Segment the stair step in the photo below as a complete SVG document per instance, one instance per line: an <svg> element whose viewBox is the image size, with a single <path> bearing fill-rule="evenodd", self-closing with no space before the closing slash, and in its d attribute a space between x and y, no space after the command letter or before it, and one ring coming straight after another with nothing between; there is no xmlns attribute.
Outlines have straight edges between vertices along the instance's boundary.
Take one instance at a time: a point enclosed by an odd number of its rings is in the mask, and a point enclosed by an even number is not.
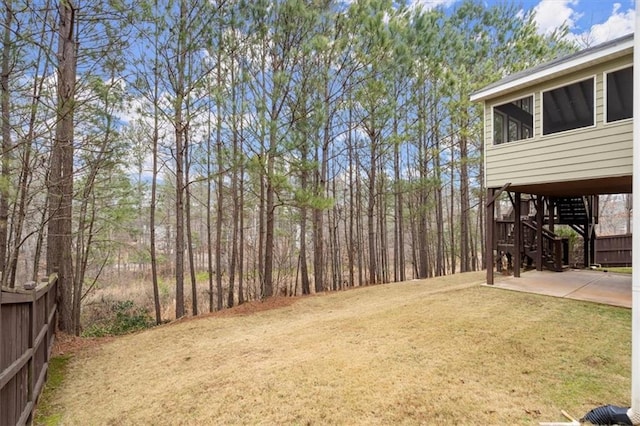
<svg viewBox="0 0 640 426"><path fill-rule="evenodd" d="M588 218L588 213L585 207L583 197L565 197L557 200L557 204L559 223L562 224L571 224L584 223Z"/></svg>

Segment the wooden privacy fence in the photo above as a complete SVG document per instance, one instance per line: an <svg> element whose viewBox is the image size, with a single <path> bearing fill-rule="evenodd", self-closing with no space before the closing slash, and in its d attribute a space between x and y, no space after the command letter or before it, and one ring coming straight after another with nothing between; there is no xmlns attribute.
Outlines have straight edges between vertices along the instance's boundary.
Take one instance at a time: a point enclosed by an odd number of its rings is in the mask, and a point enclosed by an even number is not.
<svg viewBox="0 0 640 426"><path fill-rule="evenodd" d="M623 234L625 235L601 236L597 237L595 251L595 263L604 266L612 267L617 266L631 266L632 262L632 234Z"/></svg>
<svg viewBox="0 0 640 426"><path fill-rule="evenodd" d="M57 307L56 302L57 277L53 274L49 280L33 289L9 289L3 288L0 292L0 426L31 424L36 402L45 382L51 350L54 340Z"/></svg>

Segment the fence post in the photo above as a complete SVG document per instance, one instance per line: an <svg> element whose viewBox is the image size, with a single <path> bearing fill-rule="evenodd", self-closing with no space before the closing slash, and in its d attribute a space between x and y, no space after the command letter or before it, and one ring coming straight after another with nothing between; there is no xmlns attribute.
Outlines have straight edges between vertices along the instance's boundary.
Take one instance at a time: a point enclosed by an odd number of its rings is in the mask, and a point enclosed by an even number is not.
<svg viewBox="0 0 640 426"><path fill-rule="evenodd" d="M2 319L2 303L3 293L1 283L0 285L0 343L4 344L3 328ZM3 399L4 398L0 397L0 420L2 419L3 407ZM2 359L2 353L0 353L0 371L3 367L1 357ZM2 272L0 272L0 283L2 282L1 277L2 279ZM2 389L3 388L0 388L0 393Z"/></svg>
<svg viewBox="0 0 640 426"><path fill-rule="evenodd" d="M37 334L36 327L37 327L36 320L36 314L37 292L35 288L31 290L31 301L29 305L29 330L28 345L31 350L32 354L29 360L27 370L28 389L27 390L27 404L31 403L35 404L34 392L34 388L36 377L36 370L35 362L36 356L35 339ZM32 287L32 286L25 284L24 288ZM31 419L31 415L29 415L29 419Z"/></svg>

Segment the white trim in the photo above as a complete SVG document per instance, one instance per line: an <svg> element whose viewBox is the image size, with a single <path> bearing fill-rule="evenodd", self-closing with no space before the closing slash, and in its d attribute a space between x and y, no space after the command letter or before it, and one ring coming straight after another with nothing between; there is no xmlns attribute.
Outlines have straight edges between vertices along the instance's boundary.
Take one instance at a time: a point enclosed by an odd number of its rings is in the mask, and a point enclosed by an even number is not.
<svg viewBox="0 0 640 426"><path fill-rule="evenodd" d="M632 308L631 359L631 414L640 412L640 237L640 207L640 173L633 172L632 176L633 198L633 234L637 237L632 239ZM640 170L640 119L633 122L633 164L632 168L636 171ZM636 7L634 43L640 53L640 7ZM640 84L634 84L633 94L634 102L634 117L640 118L640 89ZM634 56L634 80L640 83L640 54Z"/></svg>
<svg viewBox="0 0 640 426"><path fill-rule="evenodd" d="M568 132L579 131L596 127L597 109L596 95L597 85L597 74L594 74L590 77L580 78L569 82L548 88L539 92L541 105L540 112L540 137L543 138L550 137L562 134L567 134ZM593 106L592 113L592 125L579 127L556 132L545 134L544 131L544 93L563 87L565 87L591 79L593 84L592 99Z"/></svg>
<svg viewBox="0 0 640 426"><path fill-rule="evenodd" d="M503 102L498 103L496 102L490 104L490 109L491 143L492 146L499 146L512 143L534 139L536 134L535 129L535 92L530 92L530 94L511 98ZM508 126L509 116L499 112L505 119L507 124L507 130L503 132L504 143L499 144L495 144L494 135L495 135L494 128L494 111L495 107L511 103L512 102L528 98L531 97L531 105L532 109L531 113L532 117L532 124L531 128L532 136L528 138L523 138L511 141L508 140ZM520 124L522 127L522 123L518 121ZM485 102L485 108L487 105Z"/></svg>
<svg viewBox="0 0 640 426"><path fill-rule="evenodd" d="M632 64L624 66L619 67L609 70L603 72L603 117L604 117L603 121L604 125L607 125L619 123L632 120L633 118L633 104L632 107L632 116L629 118L611 121L608 120L608 102L607 104L608 87L607 78L608 74L630 68L633 68L633 62Z"/></svg>
<svg viewBox="0 0 640 426"><path fill-rule="evenodd" d="M634 41L631 39L620 44L616 44L602 50L598 50L589 54L575 58L524 76L522 77L488 89L477 92L470 97L471 102L479 101L494 97L538 82L553 77L569 73L575 69L580 68L624 55L628 52L633 52Z"/></svg>

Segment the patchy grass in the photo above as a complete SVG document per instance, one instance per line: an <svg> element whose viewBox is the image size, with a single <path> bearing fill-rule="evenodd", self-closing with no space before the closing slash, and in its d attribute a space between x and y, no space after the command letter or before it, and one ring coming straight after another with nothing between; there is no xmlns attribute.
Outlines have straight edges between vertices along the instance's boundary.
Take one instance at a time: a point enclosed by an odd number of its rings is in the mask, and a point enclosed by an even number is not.
<svg viewBox="0 0 640 426"><path fill-rule="evenodd" d="M52 357L49 361L46 384L38 400L37 410L33 424L50 426L60 424L61 420L61 414L58 407L53 406L54 395L61 385L64 377L66 373L70 357L66 355Z"/></svg>
<svg viewBox="0 0 640 426"><path fill-rule="evenodd" d="M66 425L117 424L374 424L537 424L541 421L563 421L562 408L577 418L596 406L605 404L628 405L630 382L630 310L483 287L483 273L469 273L434 279L376 286L302 298L277 309L237 315L215 315L183 321L112 340L72 357L65 379L50 402L60 412L59 422Z"/></svg>

